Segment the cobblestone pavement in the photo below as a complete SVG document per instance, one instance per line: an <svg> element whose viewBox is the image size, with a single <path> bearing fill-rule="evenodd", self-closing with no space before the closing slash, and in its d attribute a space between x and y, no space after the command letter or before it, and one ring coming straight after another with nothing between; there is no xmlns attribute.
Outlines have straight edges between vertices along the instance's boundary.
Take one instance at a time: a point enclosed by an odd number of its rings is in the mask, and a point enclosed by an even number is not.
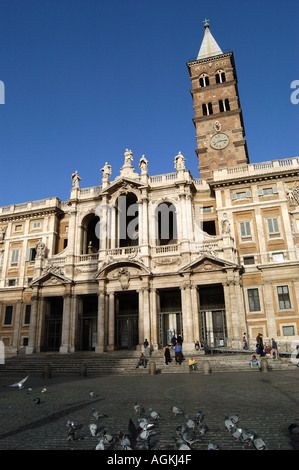
<svg viewBox="0 0 299 470"><path fill-rule="evenodd" d="M290 371L214 373L208 376L196 373L186 374L126 375L117 375L94 377L78 377L54 376L49 379L44 379L40 376L30 376L23 390L6 387L22 377L6 373L0 375L0 450L94 450L99 441L98 437L91 437L89 430L90 423L95 422L91 412L93 408L104 412L108 416L98 419L97 426L111 433L119 431L128 432L128 423L130 416L137 425L137 420L133 409L135 402L141 403L147 411L150 406L162 415L156 430L158 434L151 439L156 449L169 450L173 449L176 426L187 423L184 416L174 416L169 408L174 405L180 407L191 417L200 409L204 415L204 422L209 428L200 443L194 445L194 450L206 450L209 442L217 443L221 450L253 450L230 436L224 425L224 414L238 414L240 427L248 431L254 431L264 440L269 450L292 450L288 429L288 425L299 420L299 396L298 392L299 368ZM77 427L75 442L67 441L66 420L73 420ZM92 389L97 394L96 398L90 398L89 393ZM32 387L32 394L27 394L28 385ZM40 404L33 403L36 397L40 397ZM46 393L41 393L43 385L47 387Z"/></svg>

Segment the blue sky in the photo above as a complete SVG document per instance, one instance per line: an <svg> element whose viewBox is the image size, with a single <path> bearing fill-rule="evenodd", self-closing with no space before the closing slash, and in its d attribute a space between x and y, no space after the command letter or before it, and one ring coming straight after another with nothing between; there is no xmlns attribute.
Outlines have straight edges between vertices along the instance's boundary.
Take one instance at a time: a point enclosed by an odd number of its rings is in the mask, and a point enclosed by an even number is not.
<svg viewBox="0 0 299 470"><path fill-rule="evenodd" d="M298 156L299 105L290 103L291 82L299 79L298 25L299 5L298 0L221 1L179 0L0 0L0 80L5 84L5 104L0 106L1 206L52 197L68 200L70 194L72 173L77 170L82 180L79 184L82 188L101 184L101 169L106 161L112 165L112 179L118 176L126 147L133 151L135 169L139 172L138 163L143 153L149 161L149 174L155 175L174 171L174 157L180 150L186 159L186 165L194 177L199 177L193 116L193 104L190 92L191 85L186 63L197 56L204 34L203 19L209 19L211 32L223 51L234 51L239 90L250 160L254 162Z"/></svg>

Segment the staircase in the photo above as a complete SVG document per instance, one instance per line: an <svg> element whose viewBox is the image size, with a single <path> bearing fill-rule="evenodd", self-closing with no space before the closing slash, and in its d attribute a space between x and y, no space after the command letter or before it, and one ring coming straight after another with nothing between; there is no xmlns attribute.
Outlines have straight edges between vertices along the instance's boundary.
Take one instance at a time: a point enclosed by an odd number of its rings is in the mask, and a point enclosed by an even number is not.
<svg viewBox="0 0 299 470"><path fill-rule="evenodd" d="M80 375L85 375L82 371L86 370L86 375L91 376L96 376L110 374L149 374L149 365L146 369L141 366L136 370L136 365L139 355L139 351L116 351L108 353L98 354L86 352L79 352L71 354L47 353L38 353L26 356L22 355L6 358L5 363L0 365L0 374L7 373L20 373L42 374L46 365L50 365L52 376L59 374ZM194 354L197 364L197 371L191 373L203 373L204 366L209 360L209 365L212 373L219 372L253 371L258 369L250 369L249 364L251 356L251 352L245 353L237 352L234 354L214 354L210 355L198 354ZM147 360L155 362L156 373L174 373L178 374L185 373L189 373L188 361L189 357L187 354L181 365L175 364L174 357L170 364L166 365L163 360L163 355L162 351L156 351ZM294 364L288 359L283 358L276 361L269 358L268 362L270 370L290 370L294 368Z"/></svg>

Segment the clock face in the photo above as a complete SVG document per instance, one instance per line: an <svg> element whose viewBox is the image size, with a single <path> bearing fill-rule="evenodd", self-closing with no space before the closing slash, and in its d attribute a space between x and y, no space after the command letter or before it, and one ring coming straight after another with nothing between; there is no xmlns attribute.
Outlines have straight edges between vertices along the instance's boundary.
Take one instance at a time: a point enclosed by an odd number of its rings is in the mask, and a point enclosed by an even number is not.
<svg viewBox="0 0 299 470"><path fill-rule="evenodd" d="M218 150L220 149L224 149L229 143L229 138L226 134L222 133L217 133L211 137L210 142L211 147Z"/></svg>

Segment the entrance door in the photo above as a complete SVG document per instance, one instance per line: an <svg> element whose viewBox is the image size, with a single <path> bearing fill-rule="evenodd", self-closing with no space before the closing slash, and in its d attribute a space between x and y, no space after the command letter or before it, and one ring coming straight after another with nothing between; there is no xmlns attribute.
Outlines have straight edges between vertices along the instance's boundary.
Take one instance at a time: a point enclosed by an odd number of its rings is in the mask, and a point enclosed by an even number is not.
<svg viewBox="0 0 299 470"><path fill-rule="evenodd" d="M82 324L81 328L82 334L82 350L85 351L91 350L95 350L95 349L97 342L97 318L91 317L83 317L82 320Z"/></svg>
<svg viewBox="0 0 299 470"><path fill-rule="evenodd" d="M119 292L115 294L115 347L118 349L135 349L139 342L138 319L139 314L138 299L138 294L135 290L131 292Z"/></svg>
<svg viewBox="0 0 299 470"><path fill-rule="evenodd" d="M182 326L182 312L174 312L172 313L168 312L166 313L159 313L159 347L162 348L167 344L170 345L172 337L181 334L183 337Z"/></svg>
<svg viewBox="0 0 299 470"><path fill-rule="evenodd" d="M202 339L205 345L209 347L219 347L226 346L227 342L226 318L224 309L215 310L203 311L200 312L201 322Z"/></svg>
<svg viewBox="0 0 299 470"><path fill-rule="evenodd" d="M61 319L47 319L46 322L46 350L49 351L58 351L60 347L61 343L62 321Z"/></svg>

